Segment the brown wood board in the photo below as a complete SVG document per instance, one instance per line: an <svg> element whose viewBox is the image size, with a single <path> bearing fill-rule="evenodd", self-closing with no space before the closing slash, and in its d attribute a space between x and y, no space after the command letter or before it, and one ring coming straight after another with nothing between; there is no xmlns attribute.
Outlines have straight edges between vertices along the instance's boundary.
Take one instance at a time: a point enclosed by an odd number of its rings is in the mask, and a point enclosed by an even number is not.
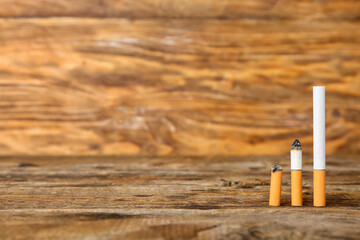
<svg viewBox="0 0 360 240"><path fill-rule="evenodd" d="M285 154L294 138L299 138L304 146L304 152L310 154L312 146L312 85L319 82L326 84L327 154L357 154L360 150L360 25L358 21L282 20L255 20L243 19L231 20L203 19L142 19L138 20L83 18L5 18L0 20L0 92L0 155L112 155L116 154L125 155L244 155Z"/></svg>
<svg viewBox="0 0 360 240"><path fill-rule="evenodd" d="M358 239L360 218L360 190L360 160L358 156L335 156L327 158L327 207L321 208L312 207L312 159L304 155L303 189L304 195L304 207L290 207L290 173L288 156L252 157L218 157L210 158L188 157L159 158L119 157L2 157L0 161L0 239L83 239L87 238L116 239L254 239L265 238L288 239ZM273 163L281 164L284 169L282 197L282 207L268 207L270 168Z"/></svg>
<svg viewBox="0 0 360 240"><path fill-rule="evenodd" d="M19 18L28 17L69 17L124 18L136 19L149 18L180 18L193 19L198 18L207 19L211 18L226 19L242 19L246 18L255 19L266 19L270 20L275 19L315 19L336 21L337 20L359 20L360 10L360 3L356 0L329 0L315 1L293 0L256 0L248 1L226 0L159 0L76 0L39 0L35 1L29 0L2 0L0 3L0 17L15 17Z"/></svg>

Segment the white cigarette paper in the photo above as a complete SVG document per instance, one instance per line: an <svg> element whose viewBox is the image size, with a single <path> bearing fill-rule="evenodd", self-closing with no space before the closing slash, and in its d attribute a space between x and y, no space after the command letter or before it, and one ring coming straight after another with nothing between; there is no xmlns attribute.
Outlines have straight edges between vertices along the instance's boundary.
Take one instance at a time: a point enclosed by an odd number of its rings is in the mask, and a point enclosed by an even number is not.
<svg viewBox="0 0 360 240"><path fill-rule="evenodd" d="M313 89L313 166L314 170L325 170L325 86L314 86Z"/></svg>
<svg viewBox="0 0 360 240"><path fill-rule="evenodd" d="M291 170L302 170L302 150L291 150Z"/></svg>

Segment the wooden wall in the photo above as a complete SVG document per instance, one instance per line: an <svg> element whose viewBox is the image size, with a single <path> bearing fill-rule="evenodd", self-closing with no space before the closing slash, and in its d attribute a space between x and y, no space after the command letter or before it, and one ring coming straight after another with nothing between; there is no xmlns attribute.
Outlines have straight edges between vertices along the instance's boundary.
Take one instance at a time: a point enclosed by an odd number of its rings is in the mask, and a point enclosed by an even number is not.
<svg viewBox="0 0 360 240"><path fill-rule="evenodd" d="M312 153L312 84L319 82L325 83L327 88L327 154L358 154L360 150L360 1L350 0L297 1L293 0L81 0L1 0L0 8L0 155L99 155L135 154L144 155L244 155L287 154L293 138L300 138L306 153Z"/></svg>

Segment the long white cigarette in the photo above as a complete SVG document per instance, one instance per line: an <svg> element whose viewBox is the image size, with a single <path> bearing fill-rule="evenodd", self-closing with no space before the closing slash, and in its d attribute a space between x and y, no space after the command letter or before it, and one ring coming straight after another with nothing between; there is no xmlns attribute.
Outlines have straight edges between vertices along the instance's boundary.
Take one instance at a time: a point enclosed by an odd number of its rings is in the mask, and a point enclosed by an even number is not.
<svg viewBox="0 0 360 240"><path fill-rule="evenodd" d="M325 195L325 133L325 86L314 86L313 89L313 157L314 179L314 206L326 206Z"/></svg>
<svg viewBox="0 0 360 240"><path fill-rule="evenodd" d="M325 86L314 86L313 89L313 149L313 156L314 160L313 164L314 170L325 170Z"/></svg>

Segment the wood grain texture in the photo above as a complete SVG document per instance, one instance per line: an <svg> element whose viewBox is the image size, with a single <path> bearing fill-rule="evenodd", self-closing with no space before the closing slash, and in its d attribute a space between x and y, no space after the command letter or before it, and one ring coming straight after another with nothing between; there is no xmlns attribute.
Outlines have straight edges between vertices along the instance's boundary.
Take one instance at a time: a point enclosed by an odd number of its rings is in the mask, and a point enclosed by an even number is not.
<svg viewBox="0 0 360 240"><path fill-rule="evenodd" d="M304 207L290 207L290 161L288 156L269 157L159 158L67 157L1 157L0 162L0 239L241 239L261 239L265 238L288 239L358 239L360 219L360 160L359 156L349 157L340 156L327 158L327 208L312 208L312 162L310 157L305 156L303 177ZM284 168L282 199L282 207L268 207L270 168L273 163L281 164Z"/></svg>
<svg viewBox="0 0 360 240"><path fill-rule="evenodd" d="M317 1L239 1L227 0L221 1L119 0L90 1L50 0L29 1L22 0L0 1L0 155L199 155L266 155L286 154L294 138L301 138L305 153L312 152L312 98L311 87L313 83L324 82L327 88L327 154L360 154L360 1L345 0Z"/></svg>
<svg viewBox="0 0 360 240"><path fill-rule="evenodd" d="M143 20L133 21L113 19L52 19L0 19L1 42L0 77L0 154L89 155L105 154L178 155L215 155L220 154L241 155L286 154L293 139L300 138L304 146L305 153L312 153L312 82L325 82L327 89L327 154L344 153L359 153L360 145L360 24L356 22L323 22L248 20L223 21L215 20Z"/></svg>
<svg viewBox="0 0 360 240"><path fill-rule="evenodd" d="M258 0L248 1L226 0L138 0L42 0L34 1L30 0L2 0L0 3L0 17L86 17L109 18L130 18L134 19L153 18L200 18L205 19L209 18L232 19L246 18L263 19L298 19L345 20L359 20L360 4L358 0L324 0L320 1L306 0Z"/></svg>

